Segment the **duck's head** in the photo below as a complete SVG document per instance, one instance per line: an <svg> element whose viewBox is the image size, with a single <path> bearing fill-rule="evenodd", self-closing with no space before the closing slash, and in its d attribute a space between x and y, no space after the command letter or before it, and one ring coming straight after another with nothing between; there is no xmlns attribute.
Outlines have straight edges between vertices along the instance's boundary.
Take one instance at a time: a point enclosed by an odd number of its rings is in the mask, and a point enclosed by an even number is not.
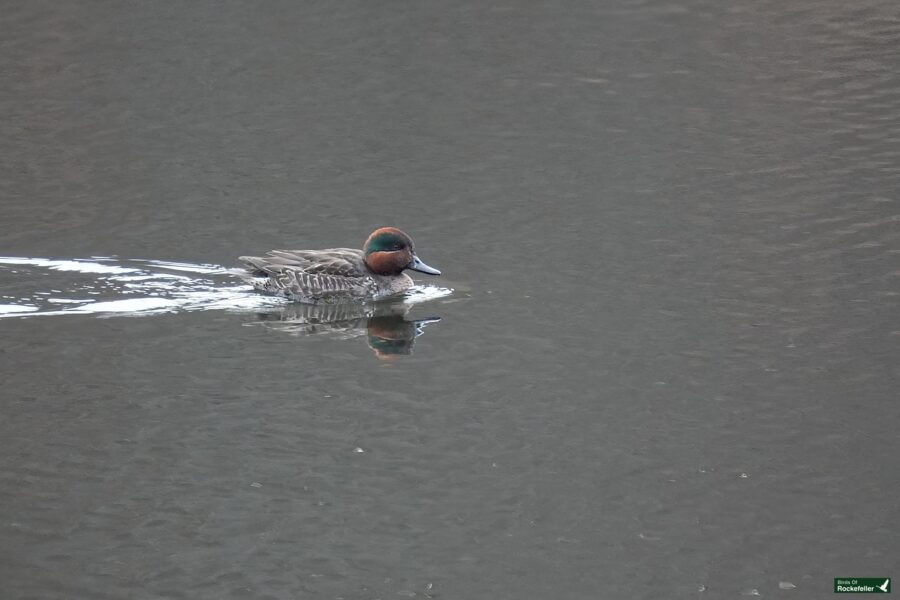
<svg viewBox="0 0 900 600"><path fill-rule="evenodd" d="M441 275L440 271L427 265L419 259L415 253L413 241L407 234L393 227L383 227L374 231L366 241L363 249L367 266L373 272L380 275L399 275L403 270L408 269L432 275Z"/></svg>

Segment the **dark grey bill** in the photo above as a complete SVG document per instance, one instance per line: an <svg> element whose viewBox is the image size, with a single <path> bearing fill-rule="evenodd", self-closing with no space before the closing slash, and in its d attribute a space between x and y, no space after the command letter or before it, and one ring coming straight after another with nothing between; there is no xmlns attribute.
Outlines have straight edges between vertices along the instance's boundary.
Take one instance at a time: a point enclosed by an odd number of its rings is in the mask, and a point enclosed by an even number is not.
<svg viewBox="0 0 900 600"><path fill-rule="evenodd" d="M429 266L423 262L414 254L411 261L406 268L412 270L432 275L441 275L441 271L433 268Z"/></svg>

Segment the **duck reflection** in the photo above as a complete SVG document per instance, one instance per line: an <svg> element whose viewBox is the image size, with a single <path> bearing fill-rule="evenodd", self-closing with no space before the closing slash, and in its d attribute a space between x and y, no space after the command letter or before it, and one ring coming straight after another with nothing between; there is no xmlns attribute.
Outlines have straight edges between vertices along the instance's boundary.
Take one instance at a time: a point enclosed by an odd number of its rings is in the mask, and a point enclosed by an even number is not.
<svg viewBox="0 0 900 600"><path fill-rule="evenodd" d="M412 319L408 318L409 305L380 303L371 305L342 304L324 305L290 304L275 311L257 314L261 323L271 329L298 336L322 336L339 339L349 339L365 336L369 346L379 360L391 360L411 353L416 338L422 335L426 326L441 321L439 317Z"/></svg>

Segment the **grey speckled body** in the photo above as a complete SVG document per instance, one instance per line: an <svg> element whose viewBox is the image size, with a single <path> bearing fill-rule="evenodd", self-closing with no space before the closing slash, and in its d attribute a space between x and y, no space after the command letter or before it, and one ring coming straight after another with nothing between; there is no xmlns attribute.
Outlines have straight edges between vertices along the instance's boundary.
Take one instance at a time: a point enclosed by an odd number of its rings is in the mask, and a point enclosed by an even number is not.
<svg viewBox="0 0 900 600"><path fill-rule="evenodd" d="M338 248L319 250L273 250L263 257L244 256L239 259L250 268L244 276L260 291L289 298L296 301L314 304L377 300L399 294L410 288L414 281L402 271L409 269L432 275L440 275L440 271L423 263L415 253L413 241L407 234L393 227L382 227L374 231L366 241L363 249Z"/></svg>
<svg viewBox="0 0 900 600"><path fill-rule="evenodd" d="M349 248L336 248L319 250L273 250L264 257L243 256L239 259L251 268L246 278L260 291L289 298L293 300L312 304L376 300L402 293L413 284L413 280L404 273L393 275L379 275L372 272L365 263L363 251Z"/></svg>

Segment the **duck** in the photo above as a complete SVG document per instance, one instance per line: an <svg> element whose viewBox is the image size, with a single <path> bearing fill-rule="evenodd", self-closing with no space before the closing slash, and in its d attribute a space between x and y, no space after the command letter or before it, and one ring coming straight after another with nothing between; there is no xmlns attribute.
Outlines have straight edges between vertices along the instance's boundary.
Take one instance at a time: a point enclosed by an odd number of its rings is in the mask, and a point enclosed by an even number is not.
<svg viewBox="0 0 900 600"><path fill-rule="evenodd" d="M408 270L435 276L441 275L441 271L426 264L417 256L412 238L396 227L381 227L370 233L361 250L349 248L335 248L316 250L271 250L265 257L243 256L238 258L247 268L241 274L257 290L267 294L285 297L293 301L310 304L327 304L375 301L402 294L413 285L413 279L403 271Z"/></svg>

